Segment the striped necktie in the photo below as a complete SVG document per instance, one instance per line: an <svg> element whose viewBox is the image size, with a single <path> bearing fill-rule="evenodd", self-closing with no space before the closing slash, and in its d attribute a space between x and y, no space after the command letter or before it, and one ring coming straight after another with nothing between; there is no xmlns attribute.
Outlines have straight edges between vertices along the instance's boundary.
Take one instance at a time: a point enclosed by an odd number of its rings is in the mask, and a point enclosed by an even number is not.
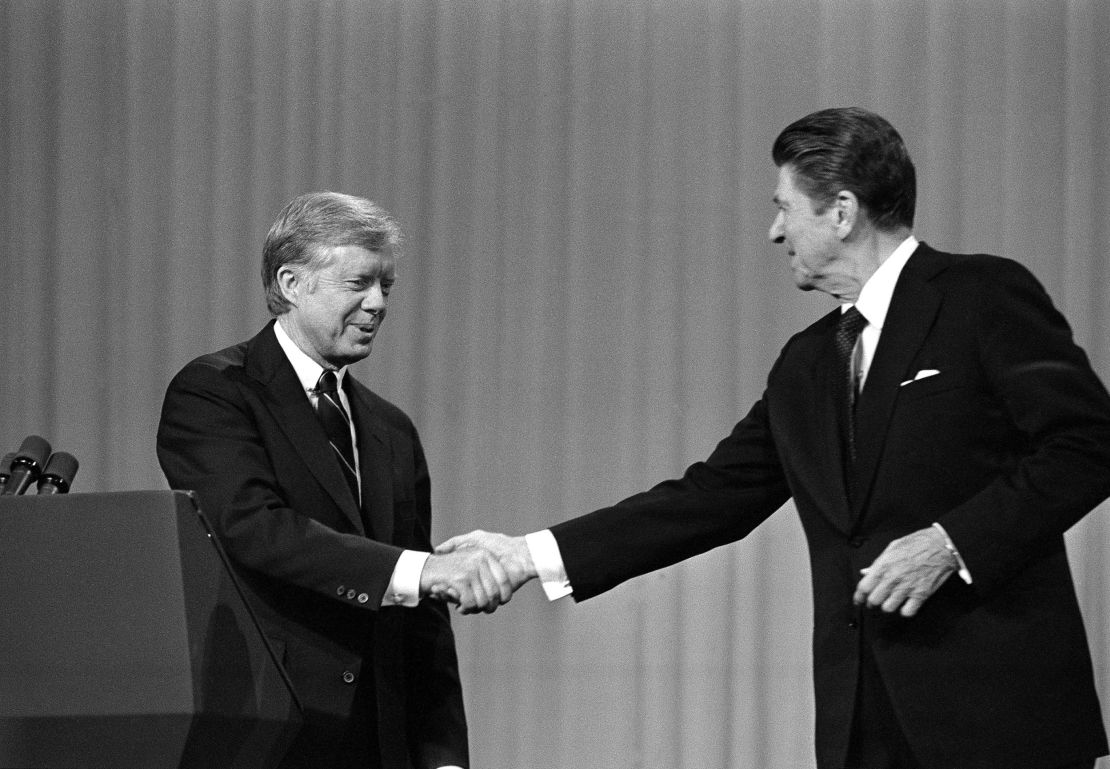
<svg viewBox="0 0 1110 769"><path fill-rule="evenodd" d="M842 397L842 417L844 424L844 436L849 462L854 463L856 459L856 453L854 423L854 408L856 396L856 380L852 368L852 357L858 337L868 322L854 305L840 315L835 334L835 342Z"/></svg>
<svg viewBox="0 0 1110 769"><path fill-rule="evenodd" d="M339 399L336 374L331 371L324 371L319 379L316 390L317 398L317 415L325 429L330 444L342 468L357 505L361 503L358 476L356 468L351 433L350 418Z"/></svg>

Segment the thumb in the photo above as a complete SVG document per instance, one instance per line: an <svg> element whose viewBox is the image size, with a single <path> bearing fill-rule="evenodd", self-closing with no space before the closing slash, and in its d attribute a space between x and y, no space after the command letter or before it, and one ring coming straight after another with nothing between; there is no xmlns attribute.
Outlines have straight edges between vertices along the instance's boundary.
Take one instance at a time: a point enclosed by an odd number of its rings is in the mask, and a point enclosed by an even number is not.
<svg viewBox="0 0 1110 769"><path fill-rule="evenodd" d="M434 553L440 555L451 553L463 546L462 538L461 536L457 536L451 538L440 544L435 548Z"/></svg>
<svg viewBox="0 0 1110 769"><path fill-rule="evenodd" d="M429 592L429 596L437 600L457 604L460 602L458 591L446 584L438 583L432 586Z"/></svg>

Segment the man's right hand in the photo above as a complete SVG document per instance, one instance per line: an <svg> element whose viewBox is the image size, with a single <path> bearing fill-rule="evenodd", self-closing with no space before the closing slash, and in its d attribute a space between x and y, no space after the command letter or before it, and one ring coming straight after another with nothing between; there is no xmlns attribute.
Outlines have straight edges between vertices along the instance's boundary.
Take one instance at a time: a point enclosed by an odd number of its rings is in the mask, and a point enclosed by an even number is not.
<svg viewBox="0 0 1110 769"><path fill-rule="evenodd" d="M512 582L496 556L482 548L466 548L453 552L432 554L427 558L420 577L420 595L455 602L463 613L492 612L500 605L509 601L514 589Z"/></svg>
<svg viewBox="0 0 1110 769"><path fill-rule="evenodd" d="M524 536L514 537L498 533L477 530L467 534L455 536L439 545L435 550L436 554L458 553L476 550L488 552L497 559L509 578L512 591L516 590L533 578L537 577L537 572Z"/></svg>

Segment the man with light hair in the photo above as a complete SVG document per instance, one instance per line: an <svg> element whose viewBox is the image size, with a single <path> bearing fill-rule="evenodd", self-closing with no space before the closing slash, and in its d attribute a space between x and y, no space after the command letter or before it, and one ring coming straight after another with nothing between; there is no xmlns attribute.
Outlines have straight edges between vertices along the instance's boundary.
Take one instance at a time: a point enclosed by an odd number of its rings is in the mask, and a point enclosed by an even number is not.
<svg viewBox="0 0 1110 769"><path fill-rule="evenodd" d="M367 357L384 320L401 246L401 228L383 209L362 198L322 191L300 196L285 206L265 241L262 271L267 303L274 318L254 339L193 360L170 382L158 432L158 457L172 488L194 490L247 588L247 600L284 665L304 710L304 726L281 766L285 769L432 769L467 766L467 733L453 637L444 603L428 597L449 595L465 608L493 608L512 594L500 562L480 550L430 557L430 478L418 434L408 416L353 378L347 366Z"/></svg>

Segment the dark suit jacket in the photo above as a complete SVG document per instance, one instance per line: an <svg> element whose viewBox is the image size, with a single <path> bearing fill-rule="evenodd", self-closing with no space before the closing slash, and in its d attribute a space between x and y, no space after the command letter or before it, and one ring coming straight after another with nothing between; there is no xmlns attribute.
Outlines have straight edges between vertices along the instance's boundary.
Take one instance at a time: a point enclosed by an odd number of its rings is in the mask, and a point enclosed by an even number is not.
<svg viewBox="0 0 1110 769"><path fill-rule="evenodd" d="M466 729L453 637L444 606L426 601L417 608L380 607L401 549L430 550L430 483L425 460L415 428L405 414L347 375L346 387L357 432L364 506L373 529L369 532L303 388L269 325L252 340L191 361L171 382L164 403L157 444L159 460L172 488L196 491L224 546L241 568L249 600L273 645L277 648L306 712L306 733L330 741L351 716L360 679L372 675L377 707L377 729L385 768L467 763Z"/></svg>
<svg viewBox="0 0 1110 769"><path fill-rule="evenodd" d="M846 478L836 417L833 336L838 309L788 340L769 376L764 396L705 461L691 466L683 476L616 505L553 527L577 601L584 600L627 579L743 537L792 496L804 527L811 558L818 765L824 769L843 767L856 693L861 641L871 648L900 722L919 761L929 769L1000 769L1056 766L1106 753L1107 746L1095 692L1088 648L1066 558L1063 532L1110 494L1110 398L1040 285L1022 266L997 257L943 254L922 244L909 260L897 284L868 378L857 403L857 460L853 477ZM952 575L912 619L853 608L852 595L861 572L891 541L937 521L945 527L971 570L972 586ZM927 368L941 373L902 385Z"/></svg>

